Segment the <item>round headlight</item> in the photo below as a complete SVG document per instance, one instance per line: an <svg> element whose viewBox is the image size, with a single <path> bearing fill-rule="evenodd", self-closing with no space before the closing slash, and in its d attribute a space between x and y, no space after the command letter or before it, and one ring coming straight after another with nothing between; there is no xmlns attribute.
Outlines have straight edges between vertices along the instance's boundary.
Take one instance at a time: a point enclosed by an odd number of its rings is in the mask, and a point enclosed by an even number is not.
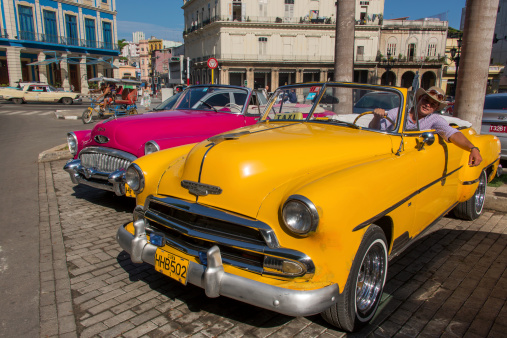
<svg viewBox="0 0 507 338"><path fill-rule="evenodd" d="M156 142L154 141L147 141L145 145L145 155L147 155L156 152L160 150L160 148Z"/></svg>
<svg viewBox="0 0 507 338"><path fill-rule="evenodd" d="M319 216L316 207L310 200L303 196L299 195L291 195L285 203L282 210L282 214L284 222L288 229L296 235L305 236L315 231L319 222Z"/></svg>
<svg viewBox="0 0 507 338"><path fill-rule="evenodd" d="M125 179L126 177L126 182L131 189L137 194L141 192L144 188L144 177L143 173L141 169L137 164L133 163L132 162L127 169Z"/></svg>
<svg viewBox="0 0 507 338"><path fill-rule="evenodd" d="M72 132L69 132L67 135L67 139L69 150L72 155L75 155L77 152L78 147L78 143L76 135Z"/></svg>

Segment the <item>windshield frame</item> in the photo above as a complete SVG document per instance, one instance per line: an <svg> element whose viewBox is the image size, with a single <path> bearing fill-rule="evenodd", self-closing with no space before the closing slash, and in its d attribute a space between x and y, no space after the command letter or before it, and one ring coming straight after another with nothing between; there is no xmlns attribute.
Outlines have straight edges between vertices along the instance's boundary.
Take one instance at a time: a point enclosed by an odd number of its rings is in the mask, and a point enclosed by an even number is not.
<svg viewBox="0 0 507 338"><path fill-rule="evenodd" d="M396 122L396 129L390 131L364 127L358 127L362 129L384 133L395 134L401 134L403 129L402 122L402 118L407 111L405 94L396 87L355 83L333 82L323 82L315 83L311 83L301 83L279 87L270 97L267 105L259 120L259 123L263 122L274 123L278 122L287 123L319 123L326 124L326 122L321 121L312 118L317 107L326 91L327 88L347 88L391 92L398 95L400 98L400 110ZM295 120L293 121L268 119L268 115L276 102L278 95L273 95L279 91L284 91L304 87L309 87L311 86L317 86L321 87L320 91L317 96L306 118L302 120Z"/></svg>
<svg viewBox="0 0 507 338"><path fill-rule="evenodd" d="M189 91L210 88L222 89L237 90L245 92L247 94L245 102L240 113L232 110L230 112L222 111L218 111L218 113L230 114L235 115L245 115L248 110L248 103L250 102L252 95L252 89L247 87L229 85L209 84L203 84L201 85L193 85L186 88L181 94L174 106L171 110L195 110L199 111L203 110L212 112L216 112L214 110L208 107L204 109L200 108L184 107L179 107L181 103L186 97ZM208 93L203 96L204 98ZM201 100L199 99L196 103ZM262 114L259 115L262 116Z"/></svg>

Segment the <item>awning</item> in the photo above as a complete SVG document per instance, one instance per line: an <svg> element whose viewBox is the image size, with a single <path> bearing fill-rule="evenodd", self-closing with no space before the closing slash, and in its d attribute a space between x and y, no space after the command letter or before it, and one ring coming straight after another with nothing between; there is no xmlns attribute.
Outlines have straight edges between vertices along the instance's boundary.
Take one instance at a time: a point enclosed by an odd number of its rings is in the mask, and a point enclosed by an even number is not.
<svg viewBox="0 0 507 338"><path fill-rule="evenodd" d="M78 65L82 63L82 57L67 57L57 56L55 52L43 52L49 54L55 53L51 58L41 61L33 62L28 64L29 66L48 65L54 63L59 63L63 60L67 59L66 60L68 64L74 64ZM84 56L86 61L82 64L88 65L97 65L99 64L103 66L108 69L118 69L118 67L113 64L113 57L108 57L96 58Z"/></svg>
<svg viewBox="0 0 507 338"><path fill-rule="evenodd" d="M283 69L279 70L279 72L280 74L285 73L294 73L297 71L294 69Z"/></svg>
<svg viewBox="0 0 507 338"><path fill-rule="evenodd" d="M122 84L139 85L143 82L135 80L129 79L121 79L102 77L96 77L88 80L88 82L102 82Z"/></svg>

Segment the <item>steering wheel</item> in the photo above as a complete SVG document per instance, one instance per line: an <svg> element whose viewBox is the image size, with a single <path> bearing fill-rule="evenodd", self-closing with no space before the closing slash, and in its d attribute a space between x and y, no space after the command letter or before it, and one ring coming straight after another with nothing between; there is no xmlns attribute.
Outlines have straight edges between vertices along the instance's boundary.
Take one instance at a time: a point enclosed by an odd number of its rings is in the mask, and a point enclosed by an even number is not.
<svg viewBox="0 0 507 338"><path fill-rule="evenodd" d="M227 103L224 107L232 108L236 109L240 112L242 112L242 106L239 105L234 103Z"/></svg>
<svg viewBox="0 0 507 338"><path fill-rule="evenodd" d="M358 115L353 122L353 124L357 124L358 119L365 115L372 114L373 114L373 111L366 111L368 112L364 112ZM386 116L382 117L386 119L394 126L395 124L390 118Z"/></svg>

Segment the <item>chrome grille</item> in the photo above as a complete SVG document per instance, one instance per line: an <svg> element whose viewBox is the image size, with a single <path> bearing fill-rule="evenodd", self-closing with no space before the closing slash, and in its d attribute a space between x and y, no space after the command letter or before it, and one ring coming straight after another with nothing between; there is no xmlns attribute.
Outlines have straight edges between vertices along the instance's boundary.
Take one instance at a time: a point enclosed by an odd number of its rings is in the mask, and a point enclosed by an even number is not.
<svg viewBox="0 0 507 338"><path fill-rule="evenodd" d="M103 172L110 173L120 169L126 169L136 158L136 157L128 153L108 148L94 147L85 148L80 154L79 157L82 166L86 168L92 168L98 171Z"/></svg>

